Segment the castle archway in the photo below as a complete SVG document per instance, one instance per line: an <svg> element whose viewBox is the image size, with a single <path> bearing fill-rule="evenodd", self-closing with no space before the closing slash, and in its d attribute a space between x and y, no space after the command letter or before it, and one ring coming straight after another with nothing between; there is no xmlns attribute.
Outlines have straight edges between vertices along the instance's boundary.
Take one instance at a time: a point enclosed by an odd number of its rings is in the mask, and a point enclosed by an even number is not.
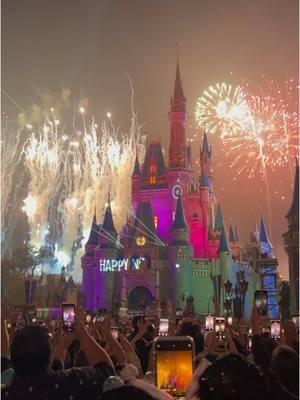
<svg viewBox="0 0 300 400"><path fill-rule="evenodd" d="M128 299L128 308L131 309L144 309L149 305L152 303L153 299L151 292L147 287L143 286L136 286L130 293Z"/></svg>

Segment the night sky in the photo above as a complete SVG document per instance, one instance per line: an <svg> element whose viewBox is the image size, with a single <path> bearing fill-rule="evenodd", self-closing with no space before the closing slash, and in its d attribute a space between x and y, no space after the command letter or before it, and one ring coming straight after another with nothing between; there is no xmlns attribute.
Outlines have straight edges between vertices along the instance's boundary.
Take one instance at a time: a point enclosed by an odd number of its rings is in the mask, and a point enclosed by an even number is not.
<svg viewBox="0 0 300 400"><path fill-rule="evenodd" d="M130 113L130 88L126 73L130 74L135 90L135 101L140 121L145 123L145 130L151 139L160 139L163 146L167 151L169 136L168 110L174 83L176 62L176 43L179 43L180 64L184 90L187 97L191 128L186 135L191 138L194 133L194 113L196 101L206 87L221 81L237 84L243 79L247 79L252 87L260 85L262 73L279 81L292 78L298 79L298 51L299 13L297 0L180 0L117 0L51 0L2 0L2 89L18 104L25 108L38 99L35 88L57 92L64 88L70 89L74 98L80 99L86 96L89 100L88 112L101 122L108 110L112 113L114 122L125 129L128 125ZM236 171L231 170L218 138L208 137L213 146L214 184L216 194L221 203L226 224L231 222L239 227L242 241L248 240L250 231L263 214L267 220L265 182L258 176L250 181L245 173L236 180ZM282 273L287 278L287 260L283 249L281 236L287 226L284 217L291 203L291 170L287 167L270 171L268 175L272 208L272 240ZM12 119L16 117L20 110L2 93L2 109ZM194 159L197 157L199 140L193 146Z"/></svg>

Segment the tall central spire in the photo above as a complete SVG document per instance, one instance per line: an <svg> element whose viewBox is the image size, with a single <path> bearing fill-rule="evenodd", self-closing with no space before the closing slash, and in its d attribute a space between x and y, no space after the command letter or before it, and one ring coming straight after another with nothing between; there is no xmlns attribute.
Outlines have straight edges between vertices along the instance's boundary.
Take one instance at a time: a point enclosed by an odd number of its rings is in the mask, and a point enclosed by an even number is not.
<svg viewBox="0 0 300 400"><path fill-rule="evenodd" d="M174 91L173 96L171 100L171 112L186 112L186 99L184 95L181 77L180 73L179 60L179 56L177 52L177 60L176 71L175 80Z"/></svg>
<svg viewBox="0 0 300 400"><path fill-rule="evenodd" d="M176 71L175 84L174 89L173 102L182 100L184 99L184 95L182 85L182 80L181 82L179 63L179 57L177 53L177 62Z"/></svg>
<svg viewBox="0 0 300 400"><path fill-rule="evenodd" d="M180 73L179 62L179 58L177 53L177 60L175 82L174 90L173 95L171 98L171 109L169 113L169 117L171 125L171 133L169 151L169 167L173 169L186 169L188 165L187 149L186 145L185 130L187 123L186 101L186 97L184 95Z"/></svg>

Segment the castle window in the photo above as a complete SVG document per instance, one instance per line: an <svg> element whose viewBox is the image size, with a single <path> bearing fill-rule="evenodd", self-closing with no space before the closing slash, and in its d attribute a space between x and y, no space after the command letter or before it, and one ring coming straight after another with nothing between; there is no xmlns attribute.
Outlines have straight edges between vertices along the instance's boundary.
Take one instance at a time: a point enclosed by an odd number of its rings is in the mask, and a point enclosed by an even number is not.
<svg viewBox="0 0 300 400"><path fill-rule="evenodd" d="M149 170L150 175L149 182L151 184L156 184L156 166L155 164L151 164Z"/></svg>
<svg viewBox="0 0 300 400"><path fill-rule="evenodd" d="M158 216L154 216L154 223L156 229L158 226Z"/></svg>

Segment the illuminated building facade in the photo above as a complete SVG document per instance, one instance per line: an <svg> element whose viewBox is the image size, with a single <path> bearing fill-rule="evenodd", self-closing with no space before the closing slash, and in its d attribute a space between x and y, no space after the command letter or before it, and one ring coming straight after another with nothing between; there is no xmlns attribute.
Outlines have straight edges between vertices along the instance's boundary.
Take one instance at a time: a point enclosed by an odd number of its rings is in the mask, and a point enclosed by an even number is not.
<svg viewBox="0 0 300 400"><path fill-rule="evenodd" d="M140 165L137 154L132 175L132 205L135 217L129 217L122 231L118 234L114 226L110 201L108 203L102 225L98 225L95 216L90 235L85 247L85 254L82 258L83 280L83 294L86 307L92 310L103 307L110 308L116 303L127 305L129 309L142 308L154 301L171 301L173 308L184 308L187 298L193 296L195 312L202 314L213 311L213 302L220 304L221 313L226 296L233 295L234 289L238 300L240 291L240 281L245 278L249 288L243 296L242 302L245 314L249 314L254 290L260 287L260 276L247 261L242 261L242 253L237 231L230 226L228 233L225 228L220 205L214 196L212 170L212 151L205 132L200 150L201 176L194 176L192 171L191 148L186 145L186 130L187 122L186 99L183 90L178 61L177 62L175 85L169 112L170 128L169 165L166 165L160 142L149 143L143 165ZM227 280L231 281L233 289L231 294L225 293L224 284Z"/></svg>
<svg viewBox="0 0 300 400"><path fill-rule="evenodd" d="M299 166L297 161L296 167L294 187L292 202L289 210L286 216L288 223L288 229L283 235L284 243L284 247L286 252L288 256L290 289L291 297L291 310L292 314L299 313Z"/></svg>

